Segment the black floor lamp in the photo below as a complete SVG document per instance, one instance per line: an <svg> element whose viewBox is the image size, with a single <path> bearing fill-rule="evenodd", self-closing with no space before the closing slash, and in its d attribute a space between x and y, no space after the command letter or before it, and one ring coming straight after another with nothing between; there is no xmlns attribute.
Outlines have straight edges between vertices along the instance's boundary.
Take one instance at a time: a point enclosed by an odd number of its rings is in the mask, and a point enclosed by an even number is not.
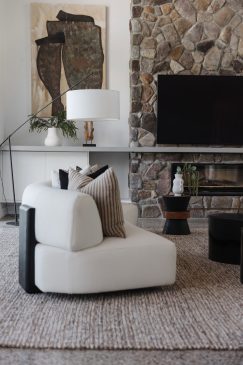
<svg viewBox="0 0 243 365"><path fill-rule="evenodd" d="M39 110L33 115L32 115L15 129L13 132L6 137L0 145L0 149L2 149L2 146L8 141L9 149L10 162L11 174L12 185L13 195L15 220L13 221L7 222L7 224L12 225L18 226L19 224L17 211L17 207L15 193L15 186L14 182L13 165L12 156L11 139L13 135L17 132L25 125L30 122L33 117L35 117L49 106L59 99L69 91L71 90L82 82L87 80L93 74L89 74L88 76L81 80L80 80L76 83L60 94L56 97L54 99Z"/></svg>

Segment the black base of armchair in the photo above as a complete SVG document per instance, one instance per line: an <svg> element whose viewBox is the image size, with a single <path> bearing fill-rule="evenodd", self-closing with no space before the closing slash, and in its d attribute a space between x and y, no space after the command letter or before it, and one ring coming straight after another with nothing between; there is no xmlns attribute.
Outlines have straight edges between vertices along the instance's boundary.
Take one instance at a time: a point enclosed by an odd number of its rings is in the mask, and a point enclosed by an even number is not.
<svg viewBox="0 0 243 365"><path fill-rule="evenodd" d="M35 236L35 209L31 207L25 205L21 205L19 210L20 218L19 241L19 282L22 288L28 293L40 293L41 291L36 287L35 282L35 247L37 243Z"/></svg>

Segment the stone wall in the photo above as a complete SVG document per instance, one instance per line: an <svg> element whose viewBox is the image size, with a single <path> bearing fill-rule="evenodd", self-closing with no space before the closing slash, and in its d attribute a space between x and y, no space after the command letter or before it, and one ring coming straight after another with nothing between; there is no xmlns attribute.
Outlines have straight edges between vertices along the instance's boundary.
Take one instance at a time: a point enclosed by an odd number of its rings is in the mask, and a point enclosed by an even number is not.
<svg viewBox="0 0 243 365"><path fill-rule="evenodd" d="M130 23L131 37L130 80L131 91L130 122L130 146L154 146L156 142L157 81L157 74L226 75L243 76L243 0L132 0L131 7L131 19ZM189 155L139 154L132 157L130 163L130 184L131 198L139 204L141 217L146 219L146 223L151 218L161 220L161 210L156 197L166 193L170 190L170 161L184 162L192 161L199 159L207 159L206 163L218 158L236 161L234 156L203 155ZM225 205L226 210L241 204L240 198L205 198L197 198L195 203L199 208L195 214L199 216L204 216L209 208L216 209ZM237 157L243 163L242 157Z"/></svg>
<svg viewBox="0 0 243 365"><path fill-rule="evenodd" d="M156 144L157 74L181 74L204 75L208 74L221 75L243 75L243 0L132 0L131 8L132 18L130 23L131 35L131 53L130 68L131 100L130 129L130 142L132 146L152 146Z"/></svg>

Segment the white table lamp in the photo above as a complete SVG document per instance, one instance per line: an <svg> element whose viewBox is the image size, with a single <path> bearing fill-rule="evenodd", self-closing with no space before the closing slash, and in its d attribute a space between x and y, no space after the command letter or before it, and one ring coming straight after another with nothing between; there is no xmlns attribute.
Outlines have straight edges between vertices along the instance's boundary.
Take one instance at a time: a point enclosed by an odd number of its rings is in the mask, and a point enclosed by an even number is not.
<svg viewBox="0 0 243 365"><path fill-rule="evenodd" d="M102 89L83 89L81 90L71 90L67 92L66 97L66 113L67 119L74 120L81 120L85 121L84 128L84 135L86 143L85 142L84 146L96 146L92 143L94 135L93 121L108 120L115 120L120 118L120 112L119 93L118 91ZM87 144L87 141L91 141L91 143Z"/></svg>

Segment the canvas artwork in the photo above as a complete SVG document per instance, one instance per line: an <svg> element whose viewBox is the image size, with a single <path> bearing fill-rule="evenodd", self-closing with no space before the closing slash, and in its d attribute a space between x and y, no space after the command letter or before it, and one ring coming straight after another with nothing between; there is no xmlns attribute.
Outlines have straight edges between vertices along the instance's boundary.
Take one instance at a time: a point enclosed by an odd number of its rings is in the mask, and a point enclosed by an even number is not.
<svg viewBox="0 0 243 365"><path fill-rule="evenodd" d="M31 3L31 26L32 32L31 36L32 46L32 113L35 113L70 87L77 84L73 89L93 89L105 87L106 43L106 6L67 4L57 4ZM64 110L65 106L65 94L62 98L55 101L39 116L48 116L55 115L60 111Z"/></svg>

